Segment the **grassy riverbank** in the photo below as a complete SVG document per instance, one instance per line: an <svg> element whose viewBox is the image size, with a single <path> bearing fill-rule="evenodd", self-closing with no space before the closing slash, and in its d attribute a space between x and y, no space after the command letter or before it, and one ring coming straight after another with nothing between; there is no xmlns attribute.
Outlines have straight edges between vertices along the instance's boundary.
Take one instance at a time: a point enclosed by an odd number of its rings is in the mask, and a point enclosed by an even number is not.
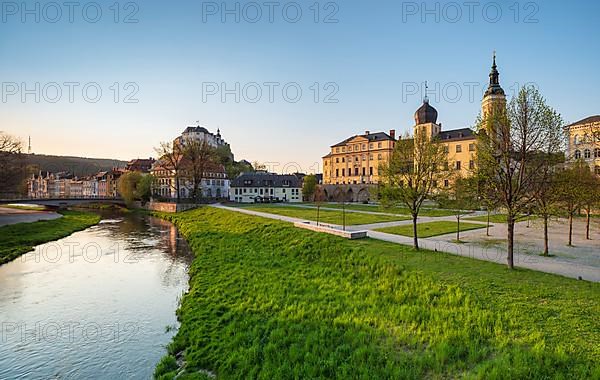
<svg viewBox="0 0 600 380"><path fill-rule="evenodd" d="M177 379L206 378L205 371L215 373L218 378L365 378L455 378L460 377L494 379L539 378L599 378L600 371L600 285L527 270L510 271L502 265L434 252L416 252L407 247L369 239L354 241L294 228L286 223L208 207L175 215L161 214L164 218L173 221L189 242L196 255L190 270L190 289L177 313L182 325L169 348L169 353L157 367L156 377L170 379L178 372L175 357L183 353L185 374Z"/></svg>
<svg viewBox="0 0 600 380"><path fill-rule="evenodd" d="M32 250L34 246L65 237L77 231L82 230L96 224L100 221L100 217L96 214L87 212L75 211L61 211L62 217L54 220L40 221L29 223L21 223L10 225L0 227L0 265L12 260L23 254Z"/></svg>

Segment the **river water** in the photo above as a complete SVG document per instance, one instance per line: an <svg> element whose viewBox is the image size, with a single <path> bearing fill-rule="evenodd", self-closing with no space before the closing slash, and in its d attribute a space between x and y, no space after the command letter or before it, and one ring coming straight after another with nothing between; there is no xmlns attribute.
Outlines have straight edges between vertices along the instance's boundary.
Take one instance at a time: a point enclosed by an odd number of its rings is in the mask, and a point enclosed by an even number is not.
<svg viewBox="0 0 600 380"><path fill-rule="evenodd" d="M169 343L177 327L175 311L188 282L187 272L191 259L189 247L170 223L144 215L130 213L105 215L100 224L57 241L38 246L34 251L0 267L0 379L151 379L155 365L166 352L165 346Z"/></svg>

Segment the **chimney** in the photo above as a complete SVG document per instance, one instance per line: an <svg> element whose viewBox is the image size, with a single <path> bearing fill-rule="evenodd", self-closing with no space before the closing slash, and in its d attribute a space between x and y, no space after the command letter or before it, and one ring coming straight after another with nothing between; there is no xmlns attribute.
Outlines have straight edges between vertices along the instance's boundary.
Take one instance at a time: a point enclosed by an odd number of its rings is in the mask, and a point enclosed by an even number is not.
<svg viewBox="0 0 600 380"><path fill-rule="evenodd" d="M395 132L396 132L393 128L392 130L390 130L389 134L393 140L394 138L395 140Z"/></svg>
<svg viewBox="0 0 600 380"><path fill-rule="evenodd" d="M365 132L365 135L369 135L370 133L369 129L368 131L367 129Z"/></svg>

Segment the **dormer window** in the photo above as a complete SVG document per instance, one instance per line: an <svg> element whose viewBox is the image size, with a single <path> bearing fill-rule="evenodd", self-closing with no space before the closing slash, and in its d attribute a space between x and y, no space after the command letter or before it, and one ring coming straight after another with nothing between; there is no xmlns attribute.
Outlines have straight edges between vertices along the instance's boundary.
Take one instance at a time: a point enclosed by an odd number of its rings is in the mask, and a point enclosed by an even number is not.
<svg viewBox="0 0 600 380"><path fill-rule="evenodd" d="M290 181L288 180L284 180L283 179L282 184L285 187L289 187L290 185Z"/></svg>

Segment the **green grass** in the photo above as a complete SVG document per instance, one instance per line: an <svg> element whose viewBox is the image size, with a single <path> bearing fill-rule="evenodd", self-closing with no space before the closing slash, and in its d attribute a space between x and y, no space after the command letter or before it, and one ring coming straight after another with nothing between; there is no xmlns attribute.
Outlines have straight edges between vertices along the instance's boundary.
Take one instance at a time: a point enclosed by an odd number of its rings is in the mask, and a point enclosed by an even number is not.
<svg viewBox="0 0 600 380"><path fill-rule="evenodd" d="M82 230L96 224L100 221L100 217L94 213L75 211L60 211L63 217L52 220L13 224L0 227L0 264L6 263L25 253L29 252L37 245L65 237L77 231Z"/></svg>
<svg viewBox="0 0 600 380"><path fill-rule="evenodd" d="M160 214L176 224L196 255L190 269L190 287L178 311L181 327L168 348L169 354L156 369L155 376L162 379L173 379L178 370L174 358L182 353L185 363L184 374L177 379L203 378L206 370L223 379L313 379L324 378L351 379L465 378L498 379L599 378L600 371L600 285L527 270L509 270L502 265L428 251L415 252L410 247L368 239L355 241L295 228L288 223L207 207L178 214Z"/></svg>
<svg viewBox="0 0 600 380"><path fill-rule="evenodd" d="M410 211L408 208L404 207L395 206L387 208L380 206L373 206L362 204L346 204L346 208L351 210L362 211L379 212L395 214L406 215L410 215ZM424 216L437 217L454 215L454 212L452 210L444 209L422 208L419 215ZM341 209L343 206L340 204L323 204L323 207ZM305 203L305 205L309 205L314 207L316 205L309 203Z"/></svg>
<svg viewBox="0 0 600 380"><path fill-rule="evenodd" d="M244 205L239 207L255 211L315 221L317 218L317 209L306 208L291 206L269 205ZM403 220L410 219L406 216L400 215L395 216L389 215L385 215L369 214L353 212L346 212L346 225L352 225L367 224ZM319 222L342 225L343 223L343 211L324 210L322 208L319 212Z"/></svg>
<svg viewBox="0 0 600 380"><path fill-rule="evenodd" d="M456 233L457 229L457 223L454 221L433 221L435 222L419 223L417 225L417 233L419 237L424 238L448 234L451 233ZM413 236L413 224L408 224L406 225L382 228L375 230L378 231L393 234L411 237ZM468 223L460 221L460 232L465 231L483 228L487 226L480 224Z"/></svg>
<svg viewBox="0 0 600 380"><path fill-rule="evenodd" d="M22 210L26 210L41 211L46 210L45 206L36 205L18 204L6 204L8 205L3 205L0 207L7 208L18 209Z"/></svg>

